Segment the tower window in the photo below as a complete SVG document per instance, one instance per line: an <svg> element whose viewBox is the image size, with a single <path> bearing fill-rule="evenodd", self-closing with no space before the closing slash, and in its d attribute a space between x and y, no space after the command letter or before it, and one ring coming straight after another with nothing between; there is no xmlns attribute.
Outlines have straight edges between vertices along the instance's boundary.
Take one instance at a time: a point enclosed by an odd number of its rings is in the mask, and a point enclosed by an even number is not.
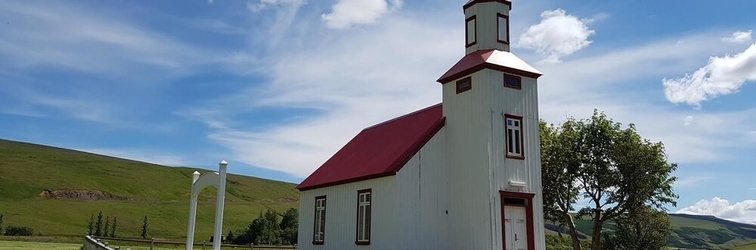
<svg viewBox="0 0 756 250"><path fill-rule="evenodd" d="M521 89L521 77L507 74L504 74L503 77L503 86L505 87L517 89Z"/></svg>
<svg viewBox="0 0 756 250"><path fill-rule="evenodd" d="M466 47L472 46L472 45L476 44L476 40L477 36L476 31L476 18L477 17L473 16L467 19L466 20Z"/></svg>
<svg viewBox="0 0 756 250"><path fill-rule="evenodd" d="M498 41L507 44L509 44L509 26L508 28L509 23L508 16L502 14L498 14L497 27L498 33L497 37Z"/></svg>
<svg viewBox="0 0 756 250"><path fill-rule="evenodd" d="M472 78L468 77L457 81L456 84L456 93L458 94L466 91L471 89L472 88L471 83L471 79Z"/></svg>
<svg viewBox="0 0 756 250"><path fill-rule="evenodd" d="M509 158L520 159L524 159L523 134L522 117L507 114L505 117L505 131L506 157Z"/></svg>

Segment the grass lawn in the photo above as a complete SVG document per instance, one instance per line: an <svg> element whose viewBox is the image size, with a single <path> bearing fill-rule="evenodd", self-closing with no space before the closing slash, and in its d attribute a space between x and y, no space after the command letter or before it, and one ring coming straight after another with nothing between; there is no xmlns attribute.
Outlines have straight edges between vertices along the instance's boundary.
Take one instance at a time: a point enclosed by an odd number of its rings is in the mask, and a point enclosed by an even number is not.
<svg viewBox="0 0 756 250"><path fill-rule="evenodd" d="M57 250L79 250L84 244L62 243L38 242L32 242L10 241L0 241L0 250L29 250L34 249Z"/></svg>

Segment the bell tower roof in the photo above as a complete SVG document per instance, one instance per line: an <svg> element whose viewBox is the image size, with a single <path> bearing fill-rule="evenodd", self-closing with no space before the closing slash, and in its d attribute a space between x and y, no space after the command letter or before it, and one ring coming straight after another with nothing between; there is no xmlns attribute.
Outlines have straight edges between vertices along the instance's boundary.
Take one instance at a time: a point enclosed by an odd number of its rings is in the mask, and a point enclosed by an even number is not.
<svg viewBox="0 0 756 250"><path fill-rule="evenodd" d="M510 52L494 50L479 50L465 56L436 81L443 84L482 69L487 68L509 73L538 79L542 74L541 72Z"/></svg>

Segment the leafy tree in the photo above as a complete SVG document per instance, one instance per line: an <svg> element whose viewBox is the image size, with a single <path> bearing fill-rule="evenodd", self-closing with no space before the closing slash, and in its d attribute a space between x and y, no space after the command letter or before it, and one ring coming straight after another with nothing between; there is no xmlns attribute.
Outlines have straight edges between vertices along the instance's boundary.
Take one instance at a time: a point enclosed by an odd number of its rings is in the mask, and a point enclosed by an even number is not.
<svg viewBox="0 0 756 250"><path fill-rule="evenodd" d="M109 226L110 221L109 216L107 216L105 222L103 230L102 236L106 236L107 237L109 235L108 230L109 232L110 224Z"/></svg>
<svg viewBox="0 0 756 250"><path fill-rule="evenodd" d="M668 236L672 233L671 220L665 212L657 210L651 207L643 207L637 210L629 212L614 220L616 224L616 228L615 233L603 235L604 243L601 249L614 250L654 250L665 249Z"/></svg>
<svg viewBox="0 0 756 250"><path fill-rule="evenodd" d="M143 221L142 229L140 234L143 239L147 239L146 238L148 231L148 220L147 215L145 215Z"/></svg>
<svg viewBox="0 0 756 250"><path fill-rule="evenodd" d="M117 218L117 217L114 216L114 218L111 231L110 232L110 237L116 237Z"/></svg>
<svg viewBox="0 0 756 250"><path fill-rule="evenodd" d="M610 220L617 220L622 223L621 217L645 207L649 207L665 211L664 204L676 205L677 196L671 189L676 177L670 175L678 165L667 163L663 143L654 143L642 138L637 132L633 123L623 129L621 124L594 110L593 116L589 119L579 120L570 119L559 129L551 129L552 134L546 133L546 147L555 151L542 150L544 161L543 167L544 193L553 197L543 197L548 211L549 217L569 226L568 219L563 214L575 200L575 186L579 195L588 200L589 205L579 210L577 216L589 216L592 220L591 250L601 250L601 232L604 223ZM566 180L570 177L574 177L575 184Z"/></svg>
<svg viewBox="0 0 756 250"><path fill-rule="evenodd" d="M298 210L295 208L289 208L284 214L280 223L282 244L291 245L297 244L298 230Z"/></svg>
<svg viewBox="0 0 756 250"><path fill-rule="evenodd" d="M577 250L581 249L580 240L573 216L570 212L574 210L573 204L578 200L579 189L575 180L581 164L576 153L578 146L578 136L577 125L574 120L568 120L559 127L552 125L548 125L543 121L539 122L541 149L543 198L544 206L544 217L558 225L568 227L570 235L572 249Z"/></svg>
<svg viewBox="0 0 756 250"><path fill-rule="evenodd" d="M235 237L232 231L230 230L227 235L226 237L226 241L230 243L233 242L235 242Z"/></svg>
<svg viewBox="0 0 756 250"><path fill-rule="evenodd" d="M34 230L30 227L18 226L9 225L6 230L4 234L4 235L9 236L33 236L33 234Z"/></svg>
<svg viewBox="0 0 756 250"><path fill-rule="evenodd" d="M260 242L263 244L280 245L281 241L280 233L281 235L280 225L276 211L272 209L268 209L265 214L263 221L265 225L263 229Z"/></svg>
<svg viewBox="0 0 756 250"><path fill-rule="evenodd" d="M89 223L88 224L88 230L87 234L90 235L92 235L94 227L94 214L91 214Z"/></svg>
<svg viewBox="0 0 756 250"><path fill-rule="evenodd" d="M95 235L98 236L102 236L102 223L103 216L101 210L98 214L97 219L97 221L95 225Z"/></svg>

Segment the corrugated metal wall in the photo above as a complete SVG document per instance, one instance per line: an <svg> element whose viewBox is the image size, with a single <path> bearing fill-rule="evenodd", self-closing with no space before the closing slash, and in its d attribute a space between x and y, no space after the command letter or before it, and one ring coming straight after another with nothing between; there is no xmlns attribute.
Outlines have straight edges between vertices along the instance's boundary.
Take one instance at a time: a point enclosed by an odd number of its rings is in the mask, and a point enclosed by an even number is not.
<svg viewBox="0 0 756 250"><path fill-rule="evenodd" d="M396 238L397 245L393 249L405 249L409 250L422 249L447 249L447 223L449 216L446 212L448 208L446 197L447 174L444 163L444 155L445 135L442 129L396 174L396 209L394 213L397 217Z"/></svg>
<svg viewBox="0 0 756 250"><path fill-rule="evenodd" d="M449 185L447 186L449 203L449 245L447 249L492 249L492 221L489 204L490 189L488 153L488 144L491 129L489 109L490 96L486 87L491 82L486 75L479 72L472 75L472 90L457 94L455 81L443 85L444 114L447 118L445 127L447 144L446 148L447 166L449 173Z"/></svg>
<svg viewBox="0 0 756 250"><path fill-rule="evenodd" d="M394 203L395 197L395 176L381 178L305 191L301 192L300 207L299 235L298 240L299 249L394 249L395 233L397 228ZM355 243L356 237L357 203L357 190L372 188L371 217L371 241L370 245L357 246ZM325 239L323 245L313 245L314 211L315 197L326 195L326 218Z"/></svg>
<svg viewBox="0 0 756 250"><path fill-rule="evenodd" d="M505 190L515 192L536 193L533 202L535 230L535 239L536 249L545 249L543 234L543 226L542 209L540 159L540 146L538 122L537 87L536 80L532 78L522 77L522 86L520 90L503 87L503 73L487 69L483 73L495 84L488 85L491 104L491 124L492 130L491 156L492 178L491 197L493 201L492 212L493 221L501 221L501 204L498 190ZM504 114L523 116L523 134L525 160L506 158ZM509 187L509 180L516 181L521 181L526 183L524 190ZM502 249L501 242L502 229L499 225L496 229L497 240L495 249Z"/></svg>

